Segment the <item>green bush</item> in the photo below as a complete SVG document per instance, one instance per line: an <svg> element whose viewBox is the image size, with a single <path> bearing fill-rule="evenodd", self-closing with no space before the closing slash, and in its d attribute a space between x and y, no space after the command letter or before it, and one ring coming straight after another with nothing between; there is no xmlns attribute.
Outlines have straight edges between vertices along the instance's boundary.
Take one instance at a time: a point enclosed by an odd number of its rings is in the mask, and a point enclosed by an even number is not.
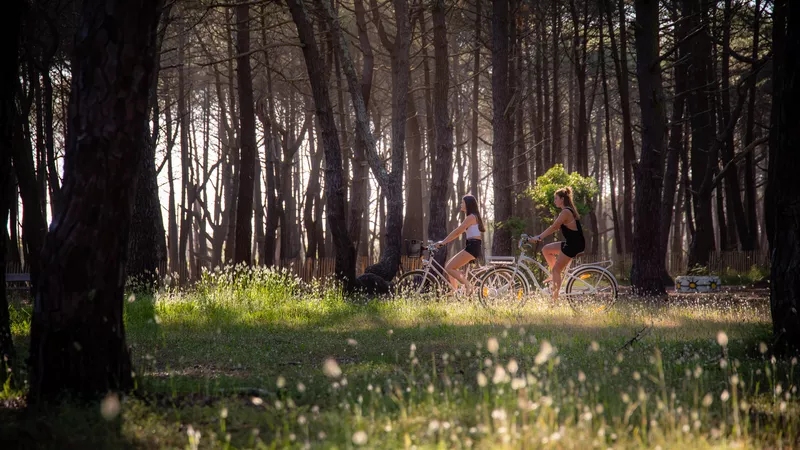
<svg viewBox="0 0 800 450"><path fill-rule="evenodd" d="M554 194L558 189L568 186L572 188L575 205L580 215L586 214L592 210L592 200L598 191L596 180L591 177L584 177L576 172L568 173L561 164L557 164L537 179L534 187L527 190L522 194L532 199L537 214L544 224L549 225L560 212L556 207L553 201Z"/></svg>

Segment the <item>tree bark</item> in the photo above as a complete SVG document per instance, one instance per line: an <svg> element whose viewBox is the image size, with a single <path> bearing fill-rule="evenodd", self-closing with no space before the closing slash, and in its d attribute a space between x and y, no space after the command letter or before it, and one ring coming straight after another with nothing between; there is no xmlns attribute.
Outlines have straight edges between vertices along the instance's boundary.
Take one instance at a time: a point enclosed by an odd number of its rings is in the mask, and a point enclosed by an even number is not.
<svg viewBox="0 0 800 450"><path fill-rule="evenodd" d="M642 122L642 148L641 157L636 172L636 195L634 209L634 219L635 223L631 280L634 293L641 295L664 295L665 291L662 280L662 275L665 270L665 261L658 251L660 236L660 210L663 169L664 137L666 133L666 121L659 51L659 8L657 0L635 0L636 20L636 40L637 72Z"/></svg>
<svg viewBox="0 0 800 450"><path fill-rule="evenodd" d="M406 213L403 228L404 239L422 240L424 236L424 220L422 190L423 180L422 137L422 129L413 93L410 92L407 105L407 130L406 134L408 139L408 175L406 185Z"/></svg>
<svg viewBox="0 0 800 450"><path fill-rule="evenodd" d="M13 147L14 124L16 120L15 89L18 83L18 52L24 4L23 0L15 0L7 4L0 22L5 30L10 49L6 56L7 62L0 70L0 180L0 225L2 229L0 236L0 358L3 362L0 366L5 372L1 379L6 380L5 369L14 367L15 351L10 326L10 314L6 294L6 265L8 236L6 230L9 208L17 205L11 205L9 201L12 196L10 191L13 186L9 181L12 177L11 152L7 150ZM17 225L12 223L12 228Z"/></svg>
<svg viewBox="0 0 800 450"><path fill-rule="evenodd" d="M756 188L754 156L755 151L749 153L745 156L744 169L744 197L748 234L742 242L742 251L754 251L758 244L758 223L756 205ZM754 74L749 82L748 91L747 119L744 143L745 148L755 140L755 104L757 87L756 86L757 77L755 75L759 52L760 30L760 18L761 0L756 0L754 9L755 13L753 24L752 49L751 57L753 61L751 65L751 70Z"/></svg>
<svg viewBox="0 0 800 450"><path fill-rule="evenodd" d="M577 80L578 98L578 114L577 141L575 147L575 158L577 171L583 176L588 176L588 131L589 124L587 115L586 100L587 52L588 19L587 12L589 0L584 0L583 22L582 26L583 36L577 31L581 28L581 20L574 0L570 0L570 8L573 24L573 52L575 75Z"/></svg>
<svg viewBox="0 0 800 450"><path fill-rule="evenodd" d="M666 261L669 238L675 204L681 147L683 139L683 116L685 107L686 85L685 75L686 71L685 64L676 64L674 68L674 94L667 152L667 164L664 176L663 192L661 204L660 221L662 227L659 242L658 252L661 259ZM685 21L676 25L674 42L682 42L688 32ZM676 58L679 61L687 55L685 45L681 43ZM672 281L665 267L664 282Z"/></svg>
<svg viewBox="0 0 800 450"><path fill-rule="evenodd" d="M480 172L478 151L479 125L479 114L478 107L479 103L480 81L480 54L482 5L481 0L476 0L475 7L475 24L474 29L475 37L473 53L473 69L472 102L471 134L470 151L470 178L469 189L475 197L479 196Z"/></svg>
<svg viewBox="0 0 800 450"><path fill-rule="evenodd" d="M237 200L234 263L252 264L251 244L252 240L253 195L254 185L256 150L255 123L253 87L250 63L250 23L249 4L243 0L236 6L237 36L236 40L237 60L237 79L239 99L241 132L240 137L240 158L239 182Z"/></svg>
<svg viewBox="0 0 800 450"><path fill-rule="evenodd" d="M603 30L603 17L601 13L601 22L599 28L600 37L599 42L600 65L604 102L605 124L605 137L610 188L609 197L610 197L612 216L612 224L614 231L614 243L617 256L623 254L624 250L622 240L622 231L620 227L620 220L617 206L616 195L617 190L612 148L612 141L610 129L611 118L610 117L610 109L605 62L605 48ZM606 4L603 1L599 7L604 8Z"/></svg>
<svg viewBox="0 0 800 450"><path fill-rule="evenodd" d="M494 214L495 230L492 246L492 255L511 255L511 229L504 224L512 215L512 171L509 163L511 154L510 147L512 139L509 133L508 119L505 114L510 98L508 89L509 69L509 6L507 0L497 0L492 3L492 83L493 139L492 143L493 163L494 199L495 207ZM557 121L556 108L554 107L554 120Z"/></svg>
<svg viewBox="0 0 800 450"><path fill-rule="evenodd" d="M361 243L362 239L367 240L369 236L362 236L363 224L367 219L366 214L369 197L367 193L368 181L368 171L365 150L365 143L356 136L353 148L354 152L353 177L350 204L350 212L348 223L350 237L357 249L363 249L367 248ZM356 0L354 4L356 20L359 31L359 42L363 56L360 88L368 114L371 94L374 70L374 58L371 44L369 37L363 0ZM341 72L338 68L340 58L337 56L337 83L340 87L340 110L342 111L343 121L347 121L344 115L344 103L341 86ZM373 16L380 21L379 12L375 6L373 10Z"/></svg>
<svg viewBox="0 0 800 450"><path fill-rule="evenodd" d="M775 196L767 204L766 213L771 216L770 247L772 251L770 281L770 302L775 338L778 350L800 351L800 316L798 312L800 295L800 205L797 200L800 196L800 186L797 182L797 174L800 169L800 154L797 150L800 146L800 114L795 103L800 94L800 6L797 2L777 0L773 10L774 18L773 45L775 74L781 73L773 89L773 102L778 105L773 111L778 113L771 118L772 145L769 166L769 195ZM785 33L783 19L778 18L782 13L785 18Z"/></svg>
<svg viewBox="0 0 800 450"><path fill-rule="evenodd" d="M624 8L624 0L619 0L617 4L619 21L619 46L617 46L612 17L611 0L605 0L605 9L608 18L607 22L612 56L614 63L620 99L620 104L622 115L623 135L622 170L623 168L622 203L622 219L624 242L625 249L630 251L633 240L633 214L631 209L633 204L633 165L635 158L630 102L628 67L627 56L627 26Z"/></svg>
<svg viewBox="0 0 800 450"><path fill-rule="evenodd" d="M561 54L559 52L559 42L561 31L561 25L560 8L559 0L553 0L552 23L552 45L553 71L552 75L553 79L552 116L551 122L552 126L551 140L551 148L549 166L552 166L559 162L563 162L563 157L561 147L561 101L559 91L559 70Z"/></svg>
<svg viewBox="0 0 800 450"><path fill-rule="evenodd" d="M715 249L712 215L711 190L700 191L705 179L710 177L717 160L717 155L712 153L712 149L717 148L711 144L715 133L715 124L713 106L708 95L708 87L710 83L711 40L706 28L690 38L691 57L688 71L688 104L692 128L691 145L691 168L693 199L695 222L695 232L690 243L689 266L706 266L709 260L710 252ZM707 19L708 0L699 1L695 0L683 0L683 14L691 29L698 29L708 26Z"/></svg>
<svg viewBox="0 0 800 450"><path fill-rule="evenodd" d="M158 89L157 88L159 65L157 64L149 79L149 103L148 114L145 118L145 130L141 137L141 146L143 153L138 170L138 181L131 225L131 232L129 246L129 258L126 270L129 277L137 279L151 287L157 283L160 275L159 268L164 266L167 261L166 239L158 190L158 180L155 161L159 129ZM155 62L160 60L161 48L168 23L171 5L165 8L162 16L164 20L160 27L155 45L151 51ZM153 129L151 133L149 126L150 110L152 110ZM54 189L51 182L51 196Z"/></svg>
<svg viewBox="0 0 800 450"><path fill-rule="evenodd" d="M64 204L49 233L42 254L42 272L34 304L31 329L29 402L32 406L67 394L94 399L111 391L126 390L132 387L131 363L126 343L123 316L123 299L130 219L133 211L139 162L143 156L140 144L147 117L150 75L155 69L154 47L163 0L114 1L89 0L84 3L75 42L69 121L65 161Z"/></svg>
<svg viewBox="0 0 800 450"><path fill-rule="evenodd" d="M33 151L29 134L26 130L28 113L30 112L31 100L20 98L21 110L14 121L13 144L10 148L13 167L17 179L20 195L23 205L22 232L25 260L31 275L31 286L34 295L40 270L40 255L47 229L43 206L46 199L42 198L34 164ZM18 78L15 83L18 89L19 95L24 95Z"/></svg>
<svg viewBox="0 0 800 450"><path fill-rule="evenodd" d="M325 156L325 190L328 226L331 230L334 243L336 260L335 265L336 276L348 291L356 288L355 269L355 248L349 238L346 221L345 202L346 189L342 182L342 155L328 89L325 79L324 69L314 36L314 31L308 19L308 14L302 0L286 0L298 32L300 40L303 45L303 53L312 89L316 115L321 131L321 138Z"/></svg>

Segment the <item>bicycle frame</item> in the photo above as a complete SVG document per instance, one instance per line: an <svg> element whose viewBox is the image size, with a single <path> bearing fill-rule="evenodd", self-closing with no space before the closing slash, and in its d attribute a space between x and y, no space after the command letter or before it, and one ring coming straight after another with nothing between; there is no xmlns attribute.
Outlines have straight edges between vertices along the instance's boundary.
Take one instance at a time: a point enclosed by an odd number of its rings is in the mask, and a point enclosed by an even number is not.
<svg viewBox="0 0 800 450"><path fill-rule="evenodd" d="M436 281L441 286L443 282L447 284L449 288L448 276L444 267L436 260L435 255L438 251L434 246L433 242L429 241L426 247L429 253L429 259L422 258L422 269L426 277L431 274ZM469 262L465 270L465 277L470 284L474 287L477 285L476 281L479 281L480 274L489 269L483 266L474 269L469 266L473 263Z"/></svg>
<svg viewBox="0 0 800 450"><path fill-rule="evenodd" d="M527 241L527 235L522 235L519 246L521 252L515 263L512 265L514 276L519 275L525 285L526 292L532 292L535 284L535 290L539 292L545 291L539 283L530 267L535 264L538 268L548 276L552 275L549 269L537 260L525 254L525 247L530 247L530 244L523 244L523 240ZM573 275L577 270L589 267L598 269L604 271L608 271L606 267L611 267L613 261L603 261L599 263L587 264L580 264L572 268L567 268L559 290L559 295L572 295L566 293L565 289L570 279L580 282L582 280ZM604 267L605 263L609 266Z"/></svg>

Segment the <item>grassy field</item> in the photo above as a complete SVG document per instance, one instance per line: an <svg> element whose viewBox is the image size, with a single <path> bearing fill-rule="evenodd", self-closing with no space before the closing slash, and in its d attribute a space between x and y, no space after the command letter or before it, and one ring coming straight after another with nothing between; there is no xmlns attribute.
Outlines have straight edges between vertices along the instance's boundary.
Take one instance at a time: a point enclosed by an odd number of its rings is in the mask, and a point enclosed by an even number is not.
<svg viewBox="0 0 800 450"><path fill-rule="evenodd" d="M800 404L797 400L796 358L771 358L767 344L771 338L768 303L765 293L678 297L653 303L623 297L609 314L578 317L565 305L552 308L534 298L524 309L484 309L477 302L404 297L390 300L344 299L336 290L302 285L286 275L265 271L235 274L229 270L209 276L191 291L129 296L126 308L127 331L136 369L137 393L122 399L110 396L100 405L89 407L67 405L33 413L24 411L23 392L5 389L0 415L0 448L274 448L279 447L368 448L789 448L799 446ZM18 304L13 314L15 338L24 358L29 319L25 304Z"/></svg>

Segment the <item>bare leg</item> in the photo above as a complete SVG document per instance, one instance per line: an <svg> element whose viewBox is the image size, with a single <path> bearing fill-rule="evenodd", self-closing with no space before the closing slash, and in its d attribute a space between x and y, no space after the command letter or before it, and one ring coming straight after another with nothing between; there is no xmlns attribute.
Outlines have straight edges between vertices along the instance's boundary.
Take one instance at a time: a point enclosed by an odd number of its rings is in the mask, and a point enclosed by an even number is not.
<svg viewBox="0 0 800 450"><path fill-rule="evenodd" d="M561 252L561 242L555 242L545 245L542 250L542 253L548 265L548 267L551 273L551 276L545 279L544 283L550 282L553 278L552 276L553 268L556 262L557 257Z"/></svg>
<svg viewBox="0 0 800 450"><path fill-rule="evenodd" d="M458 286L456 280L471 289L471 287L461 271L457 270L476 258L464 250L463 250L454 256L446 263L445 270L448 276L448 280L454 292Z"/></svg>
<svg viewBox="0 0 800 450"><path fill-rule="evenodd" d="M572 258L569 257L563 254L559 255L555 264L552 271L552 276L553 280L552 287L552 299L553 303L557 303L560 288L562 281L562 273L565 267L571 262Z"/></svg>

